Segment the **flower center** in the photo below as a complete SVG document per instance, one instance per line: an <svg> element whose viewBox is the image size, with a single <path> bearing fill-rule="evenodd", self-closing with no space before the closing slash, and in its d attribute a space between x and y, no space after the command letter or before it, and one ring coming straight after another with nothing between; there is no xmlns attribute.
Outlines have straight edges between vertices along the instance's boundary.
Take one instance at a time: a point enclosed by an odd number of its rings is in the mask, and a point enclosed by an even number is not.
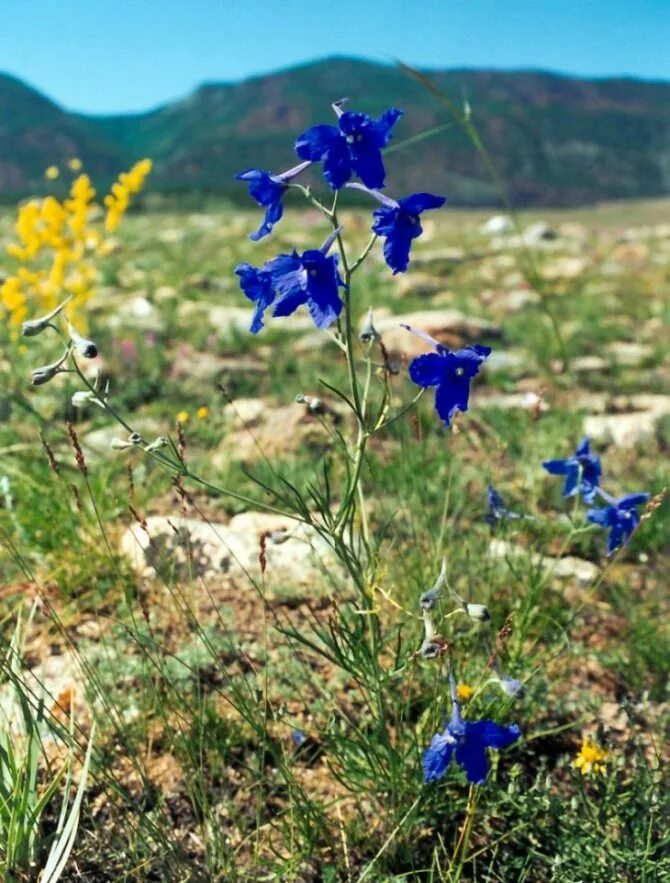
<svg viewBox="0 0 670 883"><path fill-rule="evenodd" d="M454 374L458 377L462 377L465 373L465 369L461 366L460 366L455 369Z"/></svg>

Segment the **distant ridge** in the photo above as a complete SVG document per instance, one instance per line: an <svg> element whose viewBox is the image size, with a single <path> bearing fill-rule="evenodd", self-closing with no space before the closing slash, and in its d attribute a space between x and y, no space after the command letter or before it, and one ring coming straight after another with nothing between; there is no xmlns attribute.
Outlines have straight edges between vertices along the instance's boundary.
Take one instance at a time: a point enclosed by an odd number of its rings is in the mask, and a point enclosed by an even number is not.
<svg viewBox="0 0 670 883"><path fill-rule="evenodd" d="M292 146L296 135L313 123L334 122L330 102L347 95L353 108L376 114L393 105L407 111L396 129L395 142L449 121L445 111L426 90L395 67L339 57L310 63L236 83L204 83L188 97L147 112L112 116L87 116L68 112L18 79L0 73L0 199L6 201L44 190L44 168L79 155L98 183L104 185L121 169L143 155L156 160L151 190L166 193L211 193L242 197L245 189L232 179L235 172L253 165L273 170L286 169L296 161ZM576 205L602 200L661 196L670 193L670 83L621 78L582 79L540 71L463 70L429 71L430 79L458 104L467 96L479 130L517 205ZM500 197L464 134L456 126L407 150L396 150L387 157L389 192L401 195L422 188L445 194L453 205L495 205Z"/></svg>

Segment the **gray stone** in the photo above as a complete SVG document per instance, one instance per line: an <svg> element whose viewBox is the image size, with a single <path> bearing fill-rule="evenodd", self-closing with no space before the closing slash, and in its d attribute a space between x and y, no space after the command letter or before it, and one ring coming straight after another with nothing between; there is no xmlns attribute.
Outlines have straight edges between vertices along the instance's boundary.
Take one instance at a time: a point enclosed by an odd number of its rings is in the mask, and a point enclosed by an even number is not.
<svg viewBox="0 0 670 883"><path fill-rule="evenodd" d="M587 585L594 581L599 573L599 568L593 563L574 556L567 556L559 559L543 555L520 545L502 540L492 540L489 545L489 554L493 557L499 559L516 559L527 558L533 567L541 567L544 572L554 578L574 580L583 585Z"/></svg>
<svg viewBox="0 0 670 883"><path fill-rule="evenodd" d="M343 579L341 569L331 548L312 527L284 516L259 512L247 512L232 518L229 524L205 522L198 519L179 516L149 516L145 528L134 523L121 538L121 550L141 577L152 577L157 574L164 579L217 581L223 578L249 583L262 581L267 589L311 589L319 583L322 587ZM265 537L266 570L262 577L259 557L263 533Z"/></svg>

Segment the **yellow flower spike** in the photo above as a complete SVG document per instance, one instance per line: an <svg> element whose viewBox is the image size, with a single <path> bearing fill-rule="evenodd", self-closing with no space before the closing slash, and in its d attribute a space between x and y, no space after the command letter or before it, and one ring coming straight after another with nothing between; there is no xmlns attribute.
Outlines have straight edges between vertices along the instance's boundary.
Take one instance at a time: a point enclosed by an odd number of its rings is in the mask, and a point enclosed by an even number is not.
<svg viewBox="0 0 670 883"><path fill-rule="evenodd" d="M588 738L583 738L581 748L574 762L574 766L581 771L582 775L586 776L592 773L600 773L604 775L606 771L606 763L609 758L609 753L596 742Z"/></svg>
<svg viewBox="0 0 670 883"><path fill-rule="evenodd" d="M208 417L209 413L209 407L203 406L197 409L196 415L200 419L204 419Z"/></svg>
<svg viewBox="0 0 670 883"><path fill-rule="evenodd" d="M58 166L54 165L50 165L45 171L45 177L50 180L54 180L58 178L60 173Z"/></svg>
<svg viewBox="0 0 670 883"><path fill-rule="evenodd" d="M457 696L459 701L465 703L471 698L474 693L474 689L470 685L463 683L459 683L457 686Z"/></svg>

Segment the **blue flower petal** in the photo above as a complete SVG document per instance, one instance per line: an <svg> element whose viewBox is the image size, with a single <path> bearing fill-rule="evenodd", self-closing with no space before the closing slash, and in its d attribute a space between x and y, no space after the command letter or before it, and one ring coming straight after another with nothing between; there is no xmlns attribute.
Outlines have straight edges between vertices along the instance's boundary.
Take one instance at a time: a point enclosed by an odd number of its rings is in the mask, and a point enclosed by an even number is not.
<svg viewBox="0 0 670 883"><path fill-rule="evenodd" d="M308 296L305 290L298 286L284 292L276 301L273 310L273 316L278 317L283 317L293 314L298 307L306 303Z"/></svg>
<svg viewBox="0 0 670 883"><path fill-rule="evenodd" d="M448 427L456 410L467 411L469 395L469 378L465 375L461 377L449 376L437 389L435 397L435 405L437 413Z"/></svg>
<svg viewBox="0 0 670 883"><path fill-rule="evenodd" d="M609 527L611 524L611 511L614 507L601 508L588 510L586 514L587 520L603 527Z"/></svg>
<svg viewBox="0 0 670 883"><path fill-rule="evenodd" d="M409 366L409 375L412 381L419 386L425 388L432 386L439 386L444 380L447 364L443 356L436 353L429 353L413 359Z"/></svg>
<svg viewBox="0 0 670 883"><path fill-rule="evenodd" d="M340 138L328 152L325 157L323 167L324 177L329 185L335 190L339 190L351 177L352 169L352 164L348 148L345 140Z"/></svg>
<svg viewBox="0 0 670 883"><path fill-rule="evenodd" d="M298 137L295 144L295 151L301 159L313 161L321 161L328 151L332 150L337 144L343 140L341 132L337 127L326 125L317 125L307 130Z"/></svg>
<svg viewBox="0 0 670 883"><path fill-rule="evenodd" d="M624 525L620 523L616 523L611 528L608 540L608 554L614 553L621 545L625 538L625 542L627 542L633 529L630 532L625 529Z"/></svg>
<svg viewBox="0 0 670 883"><path fill-rule="evenodd" d="M399 200L401 210L406 213L412 215L417 215L427 210L440 208L446 201L445 197L438 196L428 193L420 192L412 195L404 199Z"/></svg>
<svg viewBox="0 0 670 883"><path fill-rule="evenodd" d="M244 172L240 173L235 176L238 180L246 181L249 185L249 193L261 206L266 206L282 198L286 189L286 185L273 179L269 172L259 169L249 169Z"/></svg>
<svg viewBox="0 0 670 883"><path fill-rule="evenodd" d="M383 113L376 122L373 122L371 127L378 147L382 147L386 146L391 138L391 130L403 114L403 111L396 108L391 108Z"/></svg>
<svg viewBox="0 0 670 883"><path fill-rule="evenodd" d="M384 186L385 176L385 171L381 155L379 148L372 144L369 145L363 144L357 149L351 148L351 165L353 169L366 186L370 188L379 189Z"/></svg>
<svg viewBox="0 0 670 883"><path fill-rule="evenodd" d="M580 470L579 463L573 458L572 458L566 462L566 479L563 490L563 497L569 497L578 493L579 488Z"/></svg>
<svg viewBox="0 0 670 883"><path fill-rule="evenodd" d="M588 437L584 437L576 449L575 454L578 457L586 457L590 456L590 441Z"/></svg>
<svg viewBox="0 0 670 883"><path fill-rule="evenodd" d="M384 257L387 265L392 271L393 275L406 271L409 263L409 257L412 239L414 238L410 230L406 229L396 229L395 235L389 235L384 242L383 251Z"/></svg>
<svg viewBox="0 0 670 883"><path fill-rule="evenodd" d="M240 278L240 286L247 297L257 305L252 320L250 331L255 334L259 332L263 326L263 313L273 302L275 298L275 289L271 274L265 269L259 270L245 263L237 266L234 271Z"/></svg>
<svg viewBox="0 0 670 883"><path fill-rule="evenodd" d="M446 731L441 734L437 734L433 737L429 746L424 752L423 757L424 782L437 781L443 777L450 762L454 747L454 739Z"/></svg>
<svg viewBox="0 0 670 883"><path fill-rule="evenodd" d="M473 784L479 784L485 781L488 771L488 761L483 743L477 739L467 741L457 747L456 756L456 760L465 770L468 780Z"/></svg>
<svg viewBox="0 0 670 883"><path fill-rule="evenodd" d="M478 740L486 747L497 749L503 748L515 741L520 737L521 733L520 729L516 723L508 726L499 724L491 720L484 720L475 722L466 722L466 739L474 738ZM514 684L520 684L516 680ZM513 681L508 678L507 681Z"/></svg>
<svg viewBox="0 0 670 883"><path fill-rule="evenodd" d="M552 460L543 461L542 465L545 470L551 474L560 475L566 475L568 472L568 461L565 459L556 459Z"/></svg>
<svg viewBox="0 0 670 883"><path fill-rule="evenodd" d="M637 493L635 494L630 494L623 497L617 501L617 508L621 509L628 510L645 503L649 500L651 494L645 493Z"/></svg>
<svg viewBox="0 0 670 883"><path fill-rule="evenodd" d="M258 241L272 231L273 227L281 218L283 214L283 205L281 199L276 202L270 203L268 206L263 220L257 231L250 233L249 238L254 241Z"/></svg>

